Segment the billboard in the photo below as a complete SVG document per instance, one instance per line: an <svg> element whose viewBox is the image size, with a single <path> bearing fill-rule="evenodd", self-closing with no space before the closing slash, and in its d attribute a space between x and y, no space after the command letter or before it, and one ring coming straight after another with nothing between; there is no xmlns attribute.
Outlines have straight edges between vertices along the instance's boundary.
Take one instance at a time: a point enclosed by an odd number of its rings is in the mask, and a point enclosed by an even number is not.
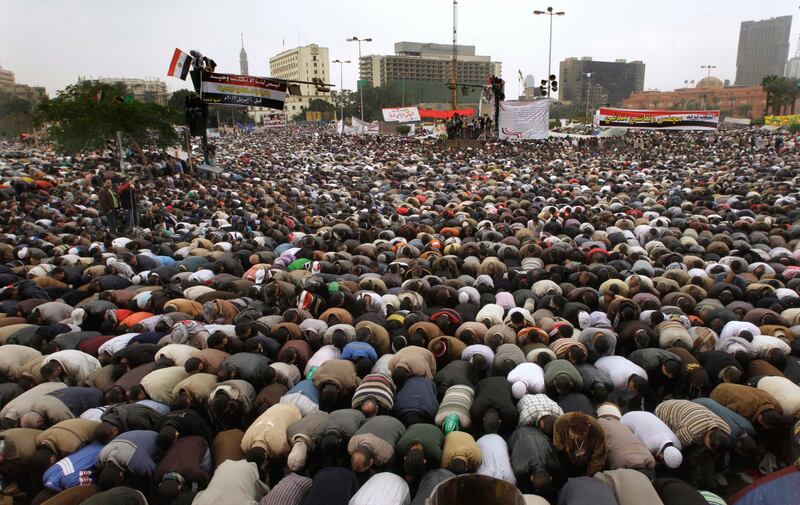
<svg viewBox="0 0 800 505"><path fill-rule="evenodd" d="M201 81L201 96L204 102L209 104L265 107L283 110L287 85L285 81L258 77L202 72Z"/></svg>
<svg viewBox="0 0 800 505"><path fill-rule="evenodd" d="M648 129L679 130L712 130L718 127L720 110L703 110L681 111L634 109L600 108L595 118L595 124L601 127L610 127Z"/></svg>

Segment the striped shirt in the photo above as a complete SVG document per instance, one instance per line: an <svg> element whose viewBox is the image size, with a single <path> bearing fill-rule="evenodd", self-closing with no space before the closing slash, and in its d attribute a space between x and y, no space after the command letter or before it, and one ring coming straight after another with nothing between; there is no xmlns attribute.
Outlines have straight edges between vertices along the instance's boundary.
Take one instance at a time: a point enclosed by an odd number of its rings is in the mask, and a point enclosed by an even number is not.
<svg viewBox="0 0 800 505"><path fill-rule="evenodd" d="M300 505L304 498L310 491L313 483L312 479L293 473L282 478L262 500L259 505Z"/></svg>
<svg viewBox="0 0 800 505"><path fill-rule="evenodd" d="M391 410L393 406L395 391L395 386L390 376L382 373L372 373L367 375L356 389L352 401L352 408L357 409L368 399L374 399L378 406L386 410Z"/></svg>
<svg viewBox="0 0 800 505"><path fill-rule="evenodd" d="M702 444L705 437L709 430L716 428L730 436L730 428L727 423L709 409L701 405L688 400L667 400L658 405L655 410L655 415L665 423L675 434L683 445Z"/></svg>
<svg viewBox="0 0 800 505"><path fill-rule="evenodd" d="M550 415L557 417L563 415L563 411L560 406L545 394L525 394L519 401L517 405L519 412L518 426L528 426L537 427L539 420L545 416Z"/></svg>

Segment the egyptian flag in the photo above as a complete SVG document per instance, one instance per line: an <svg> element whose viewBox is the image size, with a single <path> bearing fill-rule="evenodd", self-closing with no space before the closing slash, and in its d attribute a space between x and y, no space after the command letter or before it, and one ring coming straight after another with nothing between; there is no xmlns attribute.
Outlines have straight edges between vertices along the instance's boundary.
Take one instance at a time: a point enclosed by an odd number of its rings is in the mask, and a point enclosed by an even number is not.
<svg viewBox="0 0 800 505"><path fill-rule="evenodd" d="M180 79L185 80L190 70L192 58L189 54L182 51L176 48L173 55L168 71L167 75L180 78Z"/></svg>

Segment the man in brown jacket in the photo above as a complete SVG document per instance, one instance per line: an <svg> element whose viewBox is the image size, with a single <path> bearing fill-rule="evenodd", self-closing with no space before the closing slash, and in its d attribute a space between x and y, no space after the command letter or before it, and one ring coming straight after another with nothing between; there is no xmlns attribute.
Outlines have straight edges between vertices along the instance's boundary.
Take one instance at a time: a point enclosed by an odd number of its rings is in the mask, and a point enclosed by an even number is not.
<svg viewBox="0 0 800 505"><path fill-rule="evenodd" d="M113 189L111 179L106 179L103 183L103 187L98 193L98 199L99 207L103 215L106 215L108 226L112 231L117 231L117 213L120 206L118 194Z"/></svg>
<svg viewBox="0 0 800 505"><path fill-rule="evenodd" d="M567 459L572 467L572 473L576 475L586 475L591 476L598 472L603 470L606 460L606 449L605 434L599 423L593 418L581 412L572 412L559 417L554 425L553 442L556 449L565 452Z"/></svg>
<svg viewBox="0 0 800 505"><path fill-rule="evenodd" d="M432 379L437 369L435 357L431 351L422 347L414 346L409 346L401 349L393 356L389 362L388 367L393 380L398 388L402 386L408 377L423 377Z"/></svg>
<svg viewBox="0 0 800 505"><path fill-rule="evenodd" d="M36 438L37 450L33 456L32 463L35 468L42 472L59 460L68 456L94 439L95 431L101 422L85 419L76 418L62 421L43 431Z"/></svg>
<svg viewBox="0 0 800 505"><path fill-rule="evenodd" d="M329 411L337 408L338 403L342 400L351 398L359 382L354 363L352 361L339 359L333 359L325 362L319 367L313 377L313 382L320 391L320 407L324 410Z"/></svg>
<svg viewBox="0 0 800 505"><path fill-rule="evenodd" d="M753 424L761 427L766 430L771 430L776 428L780 425L783 413L779 402L771 395L765 391L747 385L728 383L722 383L715 387L710 395L711 399L750 420Z"/></svg>

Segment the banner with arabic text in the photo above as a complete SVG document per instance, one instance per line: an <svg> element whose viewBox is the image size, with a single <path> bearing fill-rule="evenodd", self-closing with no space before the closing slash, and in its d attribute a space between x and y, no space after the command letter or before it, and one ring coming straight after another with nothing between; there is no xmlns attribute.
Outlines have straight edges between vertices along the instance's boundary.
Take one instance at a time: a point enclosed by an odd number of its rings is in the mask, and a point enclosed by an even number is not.
<svg viewBox="0 0 800 505"><path fill-rule="evenodd" d="M610 127L648 129L681 130L712 130L718 127L720 110L704 110L682 111L633 109L600 108L596 117L595 124L601 127Z"/></svg>
<svg viewBox="0 0 800 505"><path fill-rule="evenodd" d="M384 121L389 122L413 122L420 121L420 115L418 107L399 107L397 108L386 108L382 109Z"/></svg>
<svg viewBox="0 0 800 505"><path fill-rule="evenodd" d="M520 140L543 139L548 138L549 114L549 100L535 100L533 101L501 101L499 115L499 139Z"/></svg>
<svg viewBox="0 0 800 505"><path fill-rule="evenodd" d="M764 116L764 124L772 126L787 126L793 124L800 123L800 115L785 115L781 116Z"/></svg>
<svg viewBox="0 0 800 505"><path fill-rule="evenodd" d="M287 86L286 81L258 77L202 72L201 95L204 103L222 105L255 106L283 110Z"/></svg>

